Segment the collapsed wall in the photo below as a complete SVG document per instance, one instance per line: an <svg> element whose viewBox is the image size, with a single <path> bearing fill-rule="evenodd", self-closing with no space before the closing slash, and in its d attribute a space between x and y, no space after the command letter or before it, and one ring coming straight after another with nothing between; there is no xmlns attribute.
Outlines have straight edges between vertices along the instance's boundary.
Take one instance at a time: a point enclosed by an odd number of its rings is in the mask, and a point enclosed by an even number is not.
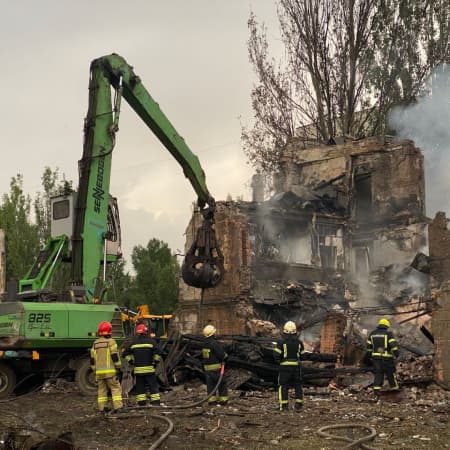
<svg viewBox="0 0 450 450"><path fill-rule="evenodd" d="M389 313L396 313L396 306L409 300L412 295L423 295L423 280L417 280L409 264L426 243L427 220L424 213L424 178L422 154L411 141L387 138L383 141L373 138L338 145L304 148L301 142L293 142L287 146L281 157L280 171L274 178L274 195L264 202L259 191L250 202L217 202L216 231L225 260L225 276L221 285L203 292L180 283L179 307L174 316L173 325L183 333L199 333L205 324L214 323L220 334L271 334L286 320L295 320L303 330L305 340L314 348L321 345L321 336L327 336L325 347L336 349L340 341L339 335L356 329L349 324L332 325L332 313L346 313L346 321L361 320L363 329L374 325L372 317L358 313L358 308L384 305ZM186 249L190 246L202 216L195 211L186 231ZM409 290L413 277L417 286L411 291L405 291L405 282ZM390 287L381 289L379 283Z"/></svg>

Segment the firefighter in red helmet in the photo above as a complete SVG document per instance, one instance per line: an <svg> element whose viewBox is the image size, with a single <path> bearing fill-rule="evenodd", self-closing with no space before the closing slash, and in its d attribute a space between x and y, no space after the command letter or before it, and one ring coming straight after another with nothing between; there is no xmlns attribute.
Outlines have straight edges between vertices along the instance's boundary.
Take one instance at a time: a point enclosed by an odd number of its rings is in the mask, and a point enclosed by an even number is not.
<svg viewBox="0 0 450 450"><path fill-rule="evenodd" d="M115 412L121 412L123 407L121 386L117 376L121 369L121 362L116 341L112 337L112 325L108 322L104 321L99 324L98 331L99 338L94 343L90 352L91 367L95 375L98 386L98 409L102 412L107 412L111 410L107 407L108 400L108 392L111 391L113 410Z"/></svg>
<svg viewBox="0 0 450 450"><path fill-rule="evenodd" d="M136 335L122 355L128 362L134 366L135 384L136 401L139 406L144 406L147 401L146 386L150 387L150 403L153 405L160 405L160 400L159 387L155 370L156 363L162 359L156 341L148 336L148 327L143 323L139 323L136 328Z"/></svg>

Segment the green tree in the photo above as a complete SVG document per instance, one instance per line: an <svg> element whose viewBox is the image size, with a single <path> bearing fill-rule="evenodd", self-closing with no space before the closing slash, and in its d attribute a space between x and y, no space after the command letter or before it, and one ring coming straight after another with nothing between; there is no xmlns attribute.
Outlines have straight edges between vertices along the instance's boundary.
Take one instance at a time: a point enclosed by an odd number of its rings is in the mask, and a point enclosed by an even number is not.
<svg viewBox="0 0 450 450"><path fill-rule="evenodd" d="M177 260L166 243L157 239L151 239L145 247L139 245L134 247L132 253L132 262L136 275L132 284L130 295L133 303L129 306L134 307L140 304L148 304L151 314L157 314L170 313L175 309L178 295L178 288L179 266Z"/></svg>
<svg viewBox="0 0 450 450"><path fill-rule="evenodd" d="M419 93L424 80L435 66L450 60L450 3L446 1L403 0L278 0L278 10L281 38L285 51L285 60L277 61L270 55L266 27L258 23L256 16L252 13L248 22L250 33L248 44L249 58L258 79L251 96L255 120L253 126L241 128L244 149L250 160L260 170L270 172L277 169L281 149L293 138L312 139L326 142L331 138L344 135L360 137L385 133L387 115L392 106L413 102Z"/></svg>
<svg viewBox="0 0 450 450"><path fill-rule="evenodd" d="M30 196L25 194L23 190L23 176L19 174L11 179L10 188L10 192L2 196L2 203L0 207L0 227L5 230L6 243L7 279L19 279L25 276L32 264L39 250L39 240L38 227L30 222L31 200Z"/></svg>
<svg viewBox="0 0 450 450"><path fill-rule="evenodd" d="M128 271L125 270L126 262L123 258L116 262L108 265L107 269L108 291L108 300L117 302L126 306L129 307L136 305L137 300L132 297L134 291L132 288L133 281Z"/></svg>

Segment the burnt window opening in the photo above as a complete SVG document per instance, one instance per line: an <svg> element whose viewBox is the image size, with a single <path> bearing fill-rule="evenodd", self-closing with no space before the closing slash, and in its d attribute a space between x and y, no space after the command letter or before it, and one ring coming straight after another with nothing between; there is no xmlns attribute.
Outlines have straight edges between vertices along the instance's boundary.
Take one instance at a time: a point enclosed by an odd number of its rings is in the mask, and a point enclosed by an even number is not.
<svg viewBox="0 0 450 450"><path fill-rule="evenodd" d="M368 247L364 246L365 247L354 247L354 266L356 275L362 277L367 278L369 274L371 269L370 258L370 251Z"/></svg>
<svg viewBox="0 0 450 450"><path fill-rule="evenodd" d="M320 262L321 267L326 268L337 269L337 255L338 251L337 246L337 240L340 239L338 229L339 231L339 226L335 224L331 223L317 223L316 228L318 239L318 247Z"/></svg>
<svg viewBox="0 0 450 450"><path fill-rule="evenodd" d="M357 221L362 222L367 222L371 220L373 211L372 198L372 192L371 173L366 173L364 174L355 175L354 180L355 211L355 217Z"/></svg>
<svg viewBox="0 0 450 450"><path fill-rule="evenodd" d="M337 262L336 258L337 254L336 247L332 246L322 246L321 244L320 248L320 252L321 266L324 268L329 268L336 269L337 267Z"/></svg>

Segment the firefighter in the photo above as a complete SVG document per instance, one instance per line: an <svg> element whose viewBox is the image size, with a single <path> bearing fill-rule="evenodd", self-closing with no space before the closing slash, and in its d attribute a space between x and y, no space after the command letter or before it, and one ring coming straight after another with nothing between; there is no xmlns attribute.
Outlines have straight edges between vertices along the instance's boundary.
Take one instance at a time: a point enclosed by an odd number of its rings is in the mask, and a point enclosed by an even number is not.
<svg viewBox="0 0 450 450"><path fill-rule="evenodd" d="M110 408L107 406L108 400L108 393L110 390L112 398L113 412L123 412L122 393L121 386L118 377L121 373L121 362L116 341L112 337L112 327L111 323L104 321L99 324L98 331L99 338L94 343L90 352L90 363L98 384L98 409L102 412L109 412Z"/></svg>
<svg viewBox="0 0 450 450"><path fill-rule="evenodd" d="M228 356L220 342L215 338L216 328L210 324L204 327L203 331L204 339L202 351L203 364L208 395L213 391L219 381L221 368ZM222 380L218 387L218 396L212 395L208 400L208 404L211 405L219 404L223 405L227 404L228 400L226 381L223 377Z"/></svg>
<svg viewBox="0 0 450 450"><path fill-rule="evenodd" d="M146 325L142 323L137 325L136 330L136 335L131 342L128 348L124 351L122 355L130 364L134 366L136 402L140 406L145 406L147 401L146 386L149 386L150 394L150 403L153 405L160 405L159 385L155 371L155 364L161 360L161 355L155 340L148 337L148 329Z"/></svg>
<svg viewBox="0 0 450 450"><path fill-rule="evenodd" d="M367 356L372 360L374 368L374 376L373 389L375 394L379 393L383 385L385 374L392 390L399 390L399 387L396 375L395 362L395 358L399 356L399 351L397 343L390 329L390 321L382 317L379 321L377 328L370 333L367 342Z"/></svg>
<svg viewBox="0 0 450 450"><path fill-rule="evenodd" d="M295 388L295 411L301 411L303 404L303 394L300 359L304 352L304 347L303 343L299 338L297 334L297 328L294 322L288 320L283 327L283 336L274 349L274 355L275 359L279 364L279 375L278 382L279 386L278 393L280 411L289 410L289 405L288 394L290 385Z"/></svg>

